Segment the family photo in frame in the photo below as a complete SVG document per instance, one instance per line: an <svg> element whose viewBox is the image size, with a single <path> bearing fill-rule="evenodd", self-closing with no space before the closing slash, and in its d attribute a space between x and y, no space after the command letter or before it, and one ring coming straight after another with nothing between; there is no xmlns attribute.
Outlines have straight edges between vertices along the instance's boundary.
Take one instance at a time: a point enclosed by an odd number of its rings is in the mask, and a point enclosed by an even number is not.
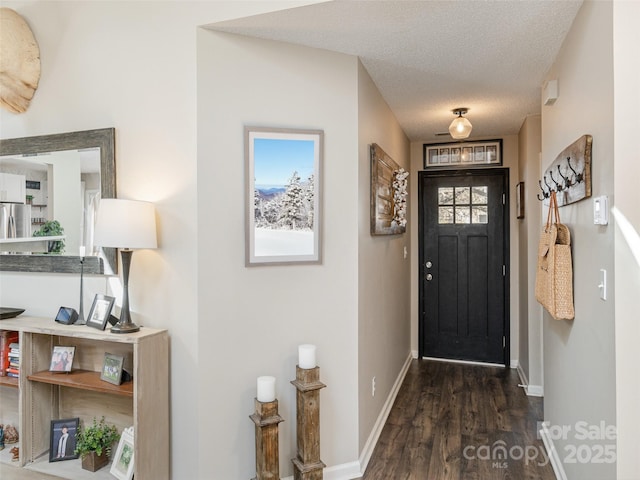
<svg viewBox="0 0 640 480"><path fill-rule="evenodd" d="M73 361L75 353L75 346L54 346L53 350L49 370L49 371L54 372L70 372L72 368Z"/></svg>

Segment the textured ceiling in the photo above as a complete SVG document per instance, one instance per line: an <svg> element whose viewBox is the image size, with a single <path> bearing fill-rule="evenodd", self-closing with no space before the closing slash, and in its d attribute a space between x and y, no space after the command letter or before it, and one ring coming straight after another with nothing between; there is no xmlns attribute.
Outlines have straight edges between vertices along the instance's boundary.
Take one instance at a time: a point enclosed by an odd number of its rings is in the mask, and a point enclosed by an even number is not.
<svg viewBox="0 0 640 480"><path fill-rule="evenodd" d="M209 26L216 30L309 46L358 56L410 139L414 141L451 140L447 137L435 135L446 131L454 117L451 110L457 107L469 107L467 116L474 126L470 138L516 134L528 114L540 113L540 90L544 76L550 67L583 1L514 1L388 1L372 0L362 1L338 0L222 22Z"/></svg>

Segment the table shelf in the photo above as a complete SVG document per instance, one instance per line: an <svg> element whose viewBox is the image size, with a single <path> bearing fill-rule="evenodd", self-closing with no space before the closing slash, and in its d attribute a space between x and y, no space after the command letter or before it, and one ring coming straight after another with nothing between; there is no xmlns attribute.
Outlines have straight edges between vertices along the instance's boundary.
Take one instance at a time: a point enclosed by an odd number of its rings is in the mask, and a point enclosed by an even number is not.
<svg viewBox="0 0 640 480"><path fill-rule="evenodd" d="M74 370L67 373L44 371L37 372L27 376L27 379L32 381L97 392L133 397L133 380L119 385L112 384L101 380L99 372L84 370Z"/></svg>

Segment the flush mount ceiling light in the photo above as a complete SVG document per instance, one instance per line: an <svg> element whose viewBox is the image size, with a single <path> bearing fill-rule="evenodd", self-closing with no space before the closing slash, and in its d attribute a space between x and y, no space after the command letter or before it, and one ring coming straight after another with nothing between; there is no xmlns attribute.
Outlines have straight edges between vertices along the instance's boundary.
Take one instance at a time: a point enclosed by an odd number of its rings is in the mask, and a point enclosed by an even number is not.
<svg viewBox="0 0 640 480"><path fill-rule="evenodd" d="M452 138L457 139L463 139L468 138L472 130L472 125L466 117L465 119L462 115L466 114L468 110L467 108L457 108L452 111L457 116L454 120L449 127L449 132Z"/></svg>

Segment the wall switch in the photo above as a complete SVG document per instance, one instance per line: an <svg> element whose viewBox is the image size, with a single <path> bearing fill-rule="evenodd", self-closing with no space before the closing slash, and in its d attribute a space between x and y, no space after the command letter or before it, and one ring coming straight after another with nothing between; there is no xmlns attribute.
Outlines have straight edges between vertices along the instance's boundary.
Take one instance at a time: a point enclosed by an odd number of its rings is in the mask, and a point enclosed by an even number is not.
<svg viewBox="0 0 640 480"><path fill-rule="evenodd" d="M608 225L608 196L600 196L593 199L593 206L594 224L599 225Z"/></svg>
<svg viewBox="0 0 640 480"><path fill-rule="evenodd" d="M607 274L606 269L600 269L600 282L598 286L598 287L600 291L600 297L601 299L606 301L607 297Z"/></svg>
<svg viewBox="0 0 640 480"><path fill-rule="evenodd" d="M403 258L406 259L408 255L407 247L405 246L404 245L403 254Z"/></svg>
<svg viewBox="0 0 640 480"><path fill-rule="evenodd" d="M375 396L376 382L376 376L372 377L372 388L371 393L372 391L372 397Z"/></svg>

